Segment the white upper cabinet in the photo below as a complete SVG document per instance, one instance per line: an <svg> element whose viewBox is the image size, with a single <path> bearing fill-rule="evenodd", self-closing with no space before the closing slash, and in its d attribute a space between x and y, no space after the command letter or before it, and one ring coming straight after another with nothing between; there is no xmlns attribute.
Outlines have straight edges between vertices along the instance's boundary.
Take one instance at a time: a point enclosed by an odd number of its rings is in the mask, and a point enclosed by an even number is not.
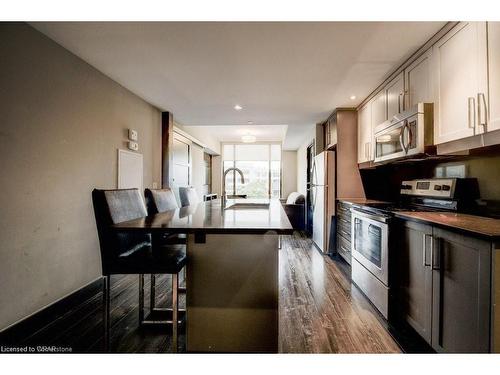
<svg viewBox="0 0 500 375"><path fill-rule="evenodd" d="M401 73L387 84L385 88L385 93L387 105L387 110L386 119L391 119L395 115L400 113L404 111L404 100L405 90L404 77L404 73Z"/></svg>
<svg viewBox="0 0 500 375"><path fill-rule="evenodd" d="M387 120L387 105L386 94L385 90L381 90L367 105L371 105L371 123L372 129L379 125Z"/></svg>
<svg viewBox="0 0 500 375"><path fill-rule="evenodd" d="M500 129L500 22L488 22L487 30L488 36L489 82L489 100L488 123L486 127L487 132Z"/></svg>
<svg viewBox="0 0 500 375"><path fill-rule="evenodd" d="M432 47L431 67L434 96L436 100L435 111L435 125L434 138L436 144L447 142L475 135L484 132L484 127L480 125L485 122L485 113L484 102L488 102L487 91L487 62L486 39L486 22L461 22Z"/></svg>
<svg viewBox="0 0 500 375"><path fill-rule="evenodd" d="M371 111L372 108L371 103L373 102L369 102L362 107L358 110L358 163L362 163L367 162L373 160L371 156L372 131L371 120L372 116Z"/></svg>
<svg viewBox="0 0 500 375"><path fill-rule="evenodd" d="M419 103L434 103L433 90L431 81L430 60L432 53L432 47L421 56L409 65L405 70L405 82L406 86L405 97L405 109L410 109Z"/></svg>

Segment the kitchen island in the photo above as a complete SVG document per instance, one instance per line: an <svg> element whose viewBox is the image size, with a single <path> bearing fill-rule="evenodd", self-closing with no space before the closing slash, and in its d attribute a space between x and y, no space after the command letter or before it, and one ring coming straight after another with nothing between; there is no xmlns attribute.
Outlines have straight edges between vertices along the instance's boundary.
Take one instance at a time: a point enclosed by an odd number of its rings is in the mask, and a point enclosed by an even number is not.
<svg viewBox="0 0 500 375"><path fill-rule="evenodd" d="M118 224L114 228L120 231L131 231L177 233L186 233L188 262L186 276L187 281L186 310L186 347L188 352L278 352L278 266L279 234L292 234L292 227L278 199L264 200L241 199L237 200L227 200L225 209L221 207L220 200L214 200Z"/></svg>

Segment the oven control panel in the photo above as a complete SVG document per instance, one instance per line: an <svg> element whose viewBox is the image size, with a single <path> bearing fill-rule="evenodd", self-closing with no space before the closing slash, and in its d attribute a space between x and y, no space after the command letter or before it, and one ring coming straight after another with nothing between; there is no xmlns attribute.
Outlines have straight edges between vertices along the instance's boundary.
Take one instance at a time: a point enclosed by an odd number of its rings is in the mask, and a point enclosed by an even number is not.
<svg viewBox="0 0 500 375"><path fill-rule="evenodd" d="M428 197L453 198L456 184L456 179L451 178L449 179L423 179L407 181L402 181L400 193L404 195L410 195Z"/></svg>

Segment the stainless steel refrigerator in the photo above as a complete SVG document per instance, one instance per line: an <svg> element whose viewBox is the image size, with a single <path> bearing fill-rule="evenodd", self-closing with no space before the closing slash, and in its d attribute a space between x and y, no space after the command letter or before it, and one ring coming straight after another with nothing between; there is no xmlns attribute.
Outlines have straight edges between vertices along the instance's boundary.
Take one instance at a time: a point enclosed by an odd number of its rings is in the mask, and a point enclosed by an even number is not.
<svg viewBox="0 0 500 375"><path fill-rule="evenodd" d="M334 249L329 249L329 243L332 218L335 214L335 178L336 174L335 167L335 151L324 151L315 156L312 169L312 182L311 186L312 196L313 222L313 241L320 251L327 254Z"/></svg>

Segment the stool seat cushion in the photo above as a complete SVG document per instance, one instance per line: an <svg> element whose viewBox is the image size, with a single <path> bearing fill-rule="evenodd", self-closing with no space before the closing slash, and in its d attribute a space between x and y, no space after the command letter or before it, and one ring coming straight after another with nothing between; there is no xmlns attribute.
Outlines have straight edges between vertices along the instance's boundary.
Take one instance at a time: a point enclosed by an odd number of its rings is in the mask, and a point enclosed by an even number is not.
<svg viewBox="0 0 500 375"><path fill-rule="evenodd" d="M153 248L145 243L144 246L136 246L128 252L122 253L110 267L110 274L163 274L174 274L179 272L186 265L186 255L185 246L179 245L158 246Z"/></svg>

